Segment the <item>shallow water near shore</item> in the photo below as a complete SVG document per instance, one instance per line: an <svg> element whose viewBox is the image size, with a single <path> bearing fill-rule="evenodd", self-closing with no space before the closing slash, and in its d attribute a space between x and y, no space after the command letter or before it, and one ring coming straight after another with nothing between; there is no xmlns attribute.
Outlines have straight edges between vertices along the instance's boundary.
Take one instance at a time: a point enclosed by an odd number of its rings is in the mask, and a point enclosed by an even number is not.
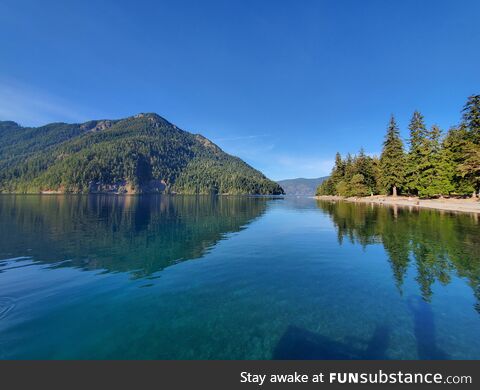
<svg viewBox="0 0 480 390"><path fill-rule="evenodd" d="M25 196L3 195L0 199L0 359L480 359L480 223L477 216L426 210L412 210L301 198L142 196Z"/></svg>

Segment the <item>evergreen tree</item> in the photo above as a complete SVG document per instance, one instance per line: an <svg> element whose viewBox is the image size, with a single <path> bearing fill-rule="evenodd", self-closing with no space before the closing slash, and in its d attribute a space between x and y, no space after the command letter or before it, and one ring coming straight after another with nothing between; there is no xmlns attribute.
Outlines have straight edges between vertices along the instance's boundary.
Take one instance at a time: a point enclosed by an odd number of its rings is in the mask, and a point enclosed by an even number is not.
<svg viewBox="0 0 480 390"><path fill-rule="evenodd" d="M336 184L335 187L335 193L340 196L350 196L349 187L348 183L344 180L342 180Z"/></svg>
<svg viewBox="0 0 480 390"><path fill-rule="evenodd" d="M316 191L316 195L319 196L330 195L334 195L335 193L335 188L333 182L330 177L329 179L324 180L318 187Z"/></svg>
<svg viewBox="0 0 480 390"><path fill-rule="evenodd" d="M392 192L393 196L397 196L397 191L403 187L405 178L405 157L403 147L403 143L399 135L399 130L392 114L387 131L380 160L381 174L381 182L384 189L387 193Z"/></svg>
<svg viewBox="0 0 480 390"><path fill-rule="evenodd" d="M463 109L463 122L468 132L469 138L475 145L480 145L480 95L473 95L468 98L466 103Z"/></svg>
<svg viewBox="0 0 480 390"><path fill-rule="evenodd" d="M355 169L356 173L362 175L363 177L364 184L367 188L368 194L376 193L377 189L377 180L373 158L366 155L362 147L356 159L355 164Z"/></svg>
<svg viewBox="0 0 480 390"><path fill-rule="evenodd" d="M345 171L345 164L339 152L337 152L335 158L335 162L330 177L326 180L317 188L316 195L322 196L323 195L338 195L336 187L339 182L344 179Z"/></svg>
<svg viewBox="0 0 480 390"><path fill-rule="evenodd" d="M464 150L465 157L462 163L458 165L458 170L462 176L462 177L467 179L468 183L472 186L473 190L474 197L476 197L476 193L480 191L480 146L475 144L472 142L468 142Z"/></svg>
<svg viewBox="0 0 480 390"><path fill-rule="evenodd" d="M353 176L350 183L348 193L349 196L366 196L370 194L370 191L368 187L365 183L365 179L363 175L358 173L354 175Z"/></svg>
<svg viewBox="0 0 480 390"><path fill-rule="evenodd" d="M348 153L345 160L345 168L344 177L347 182L349 182L352 178L355 173L354 159L350 153Z"/></svg>
<svg viewBox="0 0 480 390"><path fill-rule="evenodd" d="M335 164L330 177L333 183L337 183L344 177L345 173L345 164L339 152L337 152L335 158Z"/></svg>
<svg viewBox="0 0 480 390"><path fill-rule="evenodd" d="M447 154L442 150L441 143L441 130L436 126L432 126L432 128L427 134L423 143L422 149L425 154L420 161L420 165L418 185L417 189L420 197L430 197L449 194L454 189L451 181L453 174L453 165L447 159Z"/></svg>
<svg viewBox="0 0 480 390"><path fill-rule="evenodd" d="M457 128L451 128L443 142L443 153L451 166L453 171L452 182L454 189L453 191L458 194L468 194L473 192L474 188L472 184L468 179L467 171L463 171L459 168L465 163L466 153L469 144L468 139L468 132L464 125L462 125Z"/></svg>
<svg viewBox="0 0 480 390"><path fill-rule="evenodd" d="M410 136L409 142L410 146L409 152L407 156L406 167L406 187L410 193L418 194L419 189L420 171L420 167L424 161L425 157L425 145L427 130L424 123L424 119L420 112L415 111L409 124Z"/></svg>
<svg viewBox="0 0 480 390"><path fill-rule="evenodd" d="M432 141L435 152L434 159L434 171L436 191L438 195L448 195L454 191L453 178L455 170L455 167L448 152L444 148L441 138L441 131L436 125L432 129Z"/></svg>
<svg viewBox="0 0 480 390"><path fill-rule="evenodd" d="M480 112L480 95L473 95L468 98L463 110L463 126L465 127L467 134L467 141L463 151L464 153L464 160L459 164L458 169L461 175L474 189L473 196L476 197L477 191L480 195Z"/></svg>

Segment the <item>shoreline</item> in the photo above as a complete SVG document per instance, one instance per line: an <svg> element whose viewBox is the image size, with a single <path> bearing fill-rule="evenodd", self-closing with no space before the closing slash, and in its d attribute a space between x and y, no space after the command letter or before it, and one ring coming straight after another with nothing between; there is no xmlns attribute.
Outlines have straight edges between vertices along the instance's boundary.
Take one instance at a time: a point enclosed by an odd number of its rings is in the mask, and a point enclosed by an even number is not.
<svg viewBox="0 0 480 390"><path fill-rule="evenodd" d="M413 209L417 208L434 209L444 211L480 214L480 201L477 199L466 198L468 199L453 198L433 199L420 199L416 197L397 196L397 197L381 195L377 195L370 197L354 197L328 196L315 196L315 199L333 201L345 201L355 203L360 203L406 207Z"/></svg>

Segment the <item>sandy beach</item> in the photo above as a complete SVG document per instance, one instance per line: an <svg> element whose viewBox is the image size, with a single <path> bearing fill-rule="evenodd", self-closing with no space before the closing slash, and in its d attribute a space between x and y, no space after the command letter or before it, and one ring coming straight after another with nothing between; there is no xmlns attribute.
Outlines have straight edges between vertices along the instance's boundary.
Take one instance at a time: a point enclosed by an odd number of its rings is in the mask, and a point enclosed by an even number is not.
<svg viewBox="0 0 480 390"><path fill-rule="evenodd" d="M367 203L383 205L397 206L413 208L427 208L434 209L457 212L480 213L480 200L471 198L466 199L454 198L432 199L420 199L417 197L408 197L400 196L396 197L380 195L369 197L349 197L347 198L339 196L316 196L316 199L330 200L335 201L342 200L350 202Z"/></svg>

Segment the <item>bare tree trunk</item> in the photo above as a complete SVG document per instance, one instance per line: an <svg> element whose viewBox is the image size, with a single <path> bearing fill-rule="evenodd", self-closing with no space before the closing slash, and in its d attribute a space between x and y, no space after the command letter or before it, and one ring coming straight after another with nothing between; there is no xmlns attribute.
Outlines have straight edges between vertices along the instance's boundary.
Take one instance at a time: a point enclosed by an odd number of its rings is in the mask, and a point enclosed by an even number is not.
<svg viewBox="0 0 480 390"><path fill-rule="evenodd" d="M472 194L472 198L474 198L475 200L476 196L476 190L474 190Z"/></svg>
<svg viewBox="0 0 480 390"><path fill-rule="evenodd" d="M397 195L397 188L394 184L392 191L393 198L394 197L398 196Z"/></svg>

